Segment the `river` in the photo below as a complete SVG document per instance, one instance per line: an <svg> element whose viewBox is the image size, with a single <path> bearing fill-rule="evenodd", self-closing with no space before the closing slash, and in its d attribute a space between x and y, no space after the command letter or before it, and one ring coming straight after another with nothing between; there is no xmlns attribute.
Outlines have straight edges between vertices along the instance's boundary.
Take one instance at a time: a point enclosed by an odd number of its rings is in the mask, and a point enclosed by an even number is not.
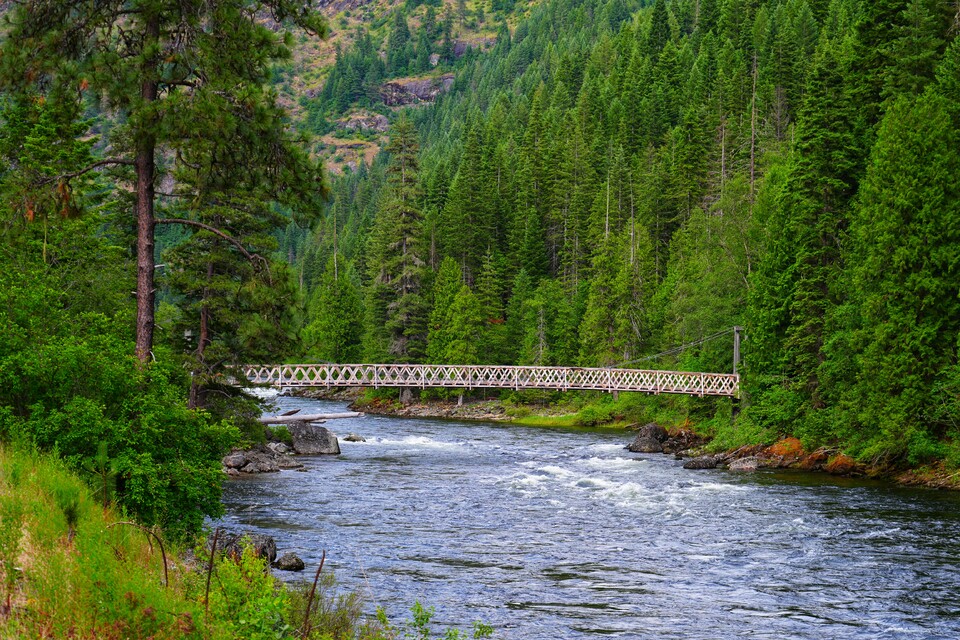
<svg viewBox="0 0 960 640"><path fill-rule="evenodd" d="M395 621L405 619L414 600L436 608L436 624L467 627L476 619L496 627L496 638L523 640L582 638L809 638L819 640L850 638L960 638L960 494L786 472L684 471L672 456L631 454L623 449L629 438L623 432L554 430L486 423L366 416L327 424L341 439L342 456L304 457L307 473L290 471L228 481L224 488L225 527L273 534L281 551L294 551L307 562L310 578L325 548L328 566L344 587L362 590L371 608L381 604ZM304 413L342 411L344 404L284 397L277 400L280 410L302 408ZM367 443L345 443L341 437L352 432L365 436Z"/></svg>

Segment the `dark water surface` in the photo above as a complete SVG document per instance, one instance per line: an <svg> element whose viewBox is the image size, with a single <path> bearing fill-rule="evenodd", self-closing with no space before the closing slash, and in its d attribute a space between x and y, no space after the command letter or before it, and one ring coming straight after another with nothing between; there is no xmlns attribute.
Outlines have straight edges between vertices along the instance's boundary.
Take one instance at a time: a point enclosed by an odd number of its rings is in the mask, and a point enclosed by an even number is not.
<svg viewBox="0 0 960 640"><path fill-rule="evenodd" d="M467 624L478 619L496 627L498 639L623 638L960 638L960 495L791 473L738 474L720 471L686 471L670 456L632 454L624 450L625 434L536 429L495 424L368 416L327 423L341 437L342 456L301 458L309 472L288 471L226 482L224 526L273 534L280 549L296 551L313 571L326 548L328 565L344 586L363 590L371 607L382 604L395 620L404 620L414 599L436 608L438 624ZM344 411L344 404L279 397L280 410L302 407L305 412ZM366 436L367 443L342 442L350 431Z"/></svg>

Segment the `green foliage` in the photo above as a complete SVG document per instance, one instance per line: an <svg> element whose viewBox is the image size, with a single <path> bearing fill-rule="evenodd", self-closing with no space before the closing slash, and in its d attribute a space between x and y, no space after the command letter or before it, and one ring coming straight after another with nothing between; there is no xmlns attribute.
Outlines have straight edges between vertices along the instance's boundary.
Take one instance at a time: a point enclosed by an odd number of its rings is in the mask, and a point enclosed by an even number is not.
<svg viewBox="0 0 960 640"><path fill-rule="evenodd" d="M145 523L164 524L174 533L197 532L205 516L220 514L219 489L222 476L219 459L238 435L234 428L187 409L184 403L186 385L182 369L167 360L140 367L131 354L129 334L123 313L110 320L103 315L64 307L62 303L70 298L58 284L56 271L31 266L24 270L0 261L0 385L0 405L9 408L3 421L4 438L31 442L45 450L56 450L74 469L99 468L95 483L104 493L115 478L117 502ZM70 497L65 494L59 506L72 521L74 510ZM109 467L104 462L104 446L110 453Z"/></svg>
<svg viewBox="0 0 960 640"><path fill-rule="evenodd" d="M914 462L942 456L936 444L952 425L929 421L932 394L942 375L955 364L960 314L956 293L959 238L953 220L960 219L960 159L955 152L960 142L947 100L931 92L916 99L901 99L891 106L880 127L851 231L852 246L849 276L850 304L855 306L847 339L839 343L835 357L843 362L853 357L855 381L842 401L845 421L857 425L856 439L866 447L864 455L906 455Z"/></svg>
<svg viewBox="0 0 960 640"><path fill-rule="evenodd" d="M271 574L264 561L247 546L238 557L219 555L215 558L209 592L205 572L182 564L183 548L164 542L165 556L150 530L120 518L112 508L103 509L80 479L66 470L61 461L28 449L0 448L0 567L4 580L4 615L0 617L0 634L4 637L118 637L171 639L292 638L390 640L401 634L385 620L367 619L359 593L340 591L331 572L322 573L311 603L308 634L301 635L312 585L306 582L287 586ZM491 628L476 622L473 638L491 637ZM195 549L196 558L208 558L208 551L202 544ZM72 513L69 517L55 505L71 504ZM453 628L444 637L464 637ZM413 621L405 629L417 629Z"/></svg>
<svg viewBox="0 0 960 640"><path fill-rule="evenodd" d="M419 164L417 135L410 120L402 119L395 125L386 151L392 155L387 174L388 189L381 198L379 214L370 236L368 267L370 281L367 292L367 332L366 357L377 362L406 362L419 360L425 350L427 334L427 309L423 295L424 240L420 189L417 181Z"/></svg>
<svg viewBox="0 0 960 640"><path fill-rule="evenodd" d="M341 363L359 362L361 358L362 324L363 310L358 280L351 264L335 255L329 260L319 283L314 291L308 310L310 320L303 330L303 339L307 360Z"/></svg>
<svg viewBox="0 0 960 640"><path fill-rule="evenodd" d="M271 435L278 441L286 444L292 447L293 443L292 435L286 425L279 425L270 427Z"/></svg>

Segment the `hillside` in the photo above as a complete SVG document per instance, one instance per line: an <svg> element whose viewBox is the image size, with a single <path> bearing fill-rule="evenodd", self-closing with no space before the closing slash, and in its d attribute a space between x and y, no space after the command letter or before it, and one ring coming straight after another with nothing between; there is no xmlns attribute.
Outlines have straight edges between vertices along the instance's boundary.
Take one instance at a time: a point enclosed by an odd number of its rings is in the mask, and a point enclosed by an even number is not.
<svg viewBox="0 0 960 640"><path fill-rule="evenodd" d="M441 0L422 2L387 0L341 0L321 3L319 10L328 19L330 35L322 40L300 33L296 35L292 60L274 69L274 82L280 92L281 102L301 129L319 137L313 150L326 160L331 171L338 174L346 165L356 169L361 161L369 163L382 146L383 125L363 126L371 117L390 115L398 106L431 104L440 93L448 89L461 60L472 52L488 51L496 41L499 31L513 27L535 6L534 2L500 2ZM343 87L343 79L351 77L357 88ZM359 141L353 134L358 132L363 134Z"/></svg>
<svg viewBox="0 0 960 640"><path fill-rule="evenodd" d="M937 222L957 217L957 55L955 10L933 2L657 1L647 8L621 0L554 0L536 7L488 52L463 60L452 88L431 106L406 111L407 124L394 126L389 161L336 179L331 216L311 235L291 229L285 241L311 299L304 356L323 359L589 365L630 364L725 372L730 366L729 328L745 325L748 405L733 427L743 442L794 434L809 444L837 446L874 460L921 462L949 456L955 433L956 348L960 317L951 289L957 284L954 227ZM722 402L690 401L679 411L702 418L731 412Z"/></svg>

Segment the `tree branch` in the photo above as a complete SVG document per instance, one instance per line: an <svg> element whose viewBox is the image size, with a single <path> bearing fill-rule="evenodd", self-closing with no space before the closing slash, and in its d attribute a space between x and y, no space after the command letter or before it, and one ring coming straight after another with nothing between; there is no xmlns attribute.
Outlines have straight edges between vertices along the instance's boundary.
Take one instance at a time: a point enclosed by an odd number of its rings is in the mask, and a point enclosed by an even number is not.
<svg viewBox="0 0 960 640"><path fill-rule="evenodd" d="M259 262L269 271L269 264L266 258L256 253L249 252L238 240L226 233L214 227L201 222L187 219L177 218L162 218L154 220L155 224L179 224L199 228L214 234L230 243L246 258L252 262Z"/></svg>
<svg viewBox="0 0 960 640"><path fill-rule="evenodd" d="M42 180L40 184L48 184L52 182L68 182L73 179L79 177L104 166L114 166L118 165L129 166L134 166L134 162L130 160L115 158L98 161L93 163L84 168L74 172L51 177Z"/></svg>

